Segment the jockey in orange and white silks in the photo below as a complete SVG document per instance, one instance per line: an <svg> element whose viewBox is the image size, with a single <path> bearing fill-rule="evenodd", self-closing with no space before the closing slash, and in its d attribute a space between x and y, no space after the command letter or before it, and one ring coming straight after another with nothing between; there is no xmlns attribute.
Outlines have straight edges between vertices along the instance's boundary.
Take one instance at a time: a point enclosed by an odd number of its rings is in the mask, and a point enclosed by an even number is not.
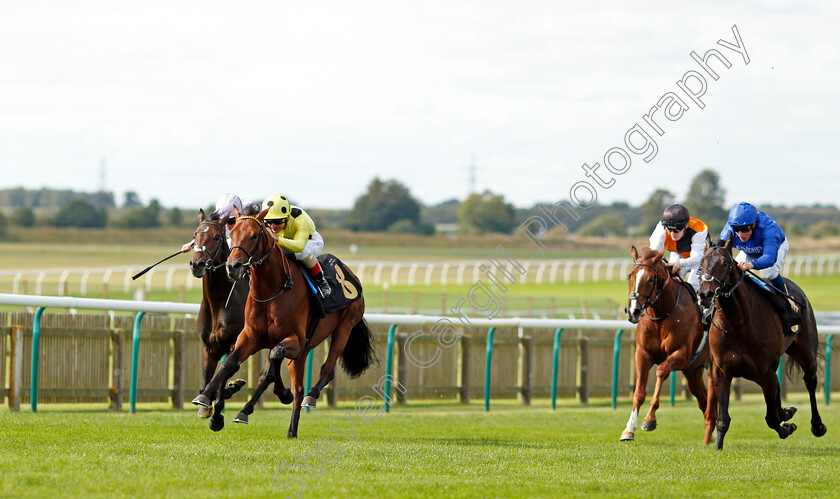
<svg viewBox="0 0 840 499"><path fill-rule="evenodd" d="M275 194L265 199L262 205L262 210L269 209L265 217L265 222L275 236L280 247L294 253L296 258L302 262L307 268L323 298L328 297L331 293L331 289L325 278L317 257L323 252L324 244L322 236L317 232L314 222L308 214L297 206L291 206L287 198L279 194Z"/></svg>
<svg viewBox="0 0 840 499"><path fill-rule="evenodd" d="M649 245L654 251L670 250L669 265L673 273L679 273L680 277L686 278L696 292L700 284L700 269L708 238L708 227L703 221L690 217L688 211L683 205L675 204L665 209L661 220L657 224L650 238Z"/></svg>
<svg viewBox="0 0 840 499"><path fill-rule="evenodd" d="M233 213L234 206L241 212L243 208L241 199L236 195L232 193L223 193L216 201L215 209L209 218L213 219L215 215L218 215L221 222L224 225L228 246L230 246L230 229L233 225L235 221ZM181 252L183 253L188 251L194 247L195 239L182 245Z"/></svg>

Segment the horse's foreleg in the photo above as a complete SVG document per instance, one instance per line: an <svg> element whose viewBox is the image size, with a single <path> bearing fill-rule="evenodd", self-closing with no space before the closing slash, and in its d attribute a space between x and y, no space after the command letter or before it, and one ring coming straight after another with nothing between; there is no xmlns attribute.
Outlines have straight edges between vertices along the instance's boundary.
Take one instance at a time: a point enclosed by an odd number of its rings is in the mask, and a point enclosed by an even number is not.
<svg viewBox="0 0 840 499"><path fill-rule="evenodd" d="M717 366L713 364L715 391L717 395L719 403L719 415L717 423L716 450L722 450L725 435L730 425L731 420L728 408L731 384L731 377Z"/></svg>
<svg viewBox="0 0 840 499"><path fill-rule="evenodd" d="M785 439L797 429L796 423L781 422L787 415L781 406L780 389L776 372L776 368L771 370L762 374L757 381L762 388L766 405L766 412L765 419L766 423L771 429L775 430L781 439ZM793 414L788 411L790 416Z"/></svg>
<svg viewBox="0 0 840 499"><path fill-rule="evenodd" d="M653 395L652 394L649 410L644 419L640 428L645 431L651 431L655 430L657 425L656 414L660 404L661 389L671 372L671 362L667 361L658 366L656 373L657 377Z"/></svg>
<svg viewBox="0 0 840 499"><path fill-rule="evenodd" d="M294 398L292 406L292 412L289 429L287 434L287 438L296 438L300 416L303 393L303 384L305 360L305 356L301 356L297 359L293 360L289 363L288 367L291 383L291 388Z"/></svg>
<svg viewBox="0 0 840 499"><path fill-rule="evenodd" d="M650 360L643 349L637 347L635 356L636 376L636 384L633 401L633 408L625 428L620 437L620 441L633 441L635 437L635 433L638 423L638 417L639 409L645 400L646 394L646 389L650 368L652 364Z"/></svg>
<svg viewBox="0 0 840 499"><path fill-rule="evenodd" d="M222 412L224 409L224 390L221 388L224 384L239 368L239 352L234 350L226 359L222 364L220 369L209 385L205 389L205 391L194 399L193 403L197 405L209 406L209 398L208 393L215 393L216 397L213 406L213 413L210 419L210 428L214 431L220 431L224 425L224 418Z"/></svg>
<svg viewBox="0 0 840 499"><path fill-rule="evenodd" d="M712 369L710 367L708 377L708 383L706 409L704 415L706 429L704 439L704 445L708 445L711 441L713 432L718 420L719 401L714 378L712 373Z"/></svg>
<svg viewBox="0 0 840 499"><path fill-rule="evenodd" d="M287 356L287 347L282 343L277 345L271 350L267 364L271 364L272 373L274 381L274 393L283 404L288 404L293 401L293 397L291 391L285 387L279 374L283 367L283 361Z"/></svg>
<svg viewBox="0 0 840 499"><path fill-rule="evenodd" d="M205 346L202 353L203 375L199 392L202 393L212 379L219 361L212 353L209 347ZM212 409L210 407L200 406L198 410L198 416L205 419L210 417L212 413ZM215 394L214 394L209 397L214 398Z"/></svg>
<svg viewBox="0 0 840 499"><path fill-rule="evenodd" d="M269 385L274 381L274 371L272 362L268 359L260 373L259 380L254 392L239 414L234 418L234 422L248 424L248 416L254 412L255 405Z"/></svg>

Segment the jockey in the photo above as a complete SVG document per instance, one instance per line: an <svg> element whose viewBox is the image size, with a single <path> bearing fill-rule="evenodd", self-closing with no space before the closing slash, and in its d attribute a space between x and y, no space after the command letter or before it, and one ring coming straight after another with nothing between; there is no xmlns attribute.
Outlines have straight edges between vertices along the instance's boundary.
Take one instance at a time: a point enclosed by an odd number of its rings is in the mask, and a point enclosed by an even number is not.
<svg viewBox="0 0 840 499"><path fill-rule="evenodd" d="M708 235L708 226L703 222L689 216L689 212L683 205L675 204L665 209L661 220L657 224L650 237L649 246L655 251L669 250L670 254L668 266L673 274L677 274L684 279L688 275L687 281L697 293L700 285L700 271L701 261L705 252Z"/></svg>
<svg viewBox="0 0 840 499"><path fill-rule="evenodd" d="M291 206L287 198L279 194L275 194L265 199L262 205L262 210L269 209L264 219L267 225L274 234L279 246L294 253L296 258L305 264L323 299L331 295L331 289L325 278L317 257L322 253L324 246L323 238L317 231L314 223L310 216L300 208L296 206Z"/></svg>
<svg viewBox="0 0 840 499"><path fill-rule="evenodd" d="M743 271L751 269L762 270L764 275L777 290L788 296L786 283L780 274L783 267L784 260L789 248L789 243L784 232L774 219L765 213L758 211L751 203L741 202L731 208L727 222L720 234L721 241L725 241L734 233L737 237L733 238L733 246L741 251L736 258L739 268ZM790 322L791 330L797 332L801 318L795 305L791 302L795 315L783 318Z"/></svg>
<svg viewBox="0 0 840 499"><path fill-rule="evenodd" d="M218 214L220 219L224 225L228 246L230 246L230 229L235 222L233 211L234 206L241 212L243 208L241 199L237 195L230 193L224 193L217 199L214 214ZM195 243L194 237L190 242L183 244L181 250L182 253L186 252L193 248Z"/></svg>

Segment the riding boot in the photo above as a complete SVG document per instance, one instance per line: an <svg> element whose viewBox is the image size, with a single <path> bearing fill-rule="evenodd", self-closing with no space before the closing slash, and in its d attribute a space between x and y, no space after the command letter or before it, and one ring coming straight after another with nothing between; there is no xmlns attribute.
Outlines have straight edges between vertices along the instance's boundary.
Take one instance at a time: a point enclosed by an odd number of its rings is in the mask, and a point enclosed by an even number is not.
<svg viewBox="0 0 840 499"><path fill-rule="evenodd" d="M794 334L798 332L802 319L797 304L790 298L786 298L785 294L789 297L788 289L784 280L780 274L770 282L783 294L778 296L781 307L781 314L782 318L785 323L785 334Z"/></svg>
<svg viewBox="0 0 840 499"><path fill-rule="evenodd" d="M329 285L326 280L320 264L316 261L315 265L309 269L310 274L314 282L318 288L322 299L325 299L331 295L331 289Z"/></svg>

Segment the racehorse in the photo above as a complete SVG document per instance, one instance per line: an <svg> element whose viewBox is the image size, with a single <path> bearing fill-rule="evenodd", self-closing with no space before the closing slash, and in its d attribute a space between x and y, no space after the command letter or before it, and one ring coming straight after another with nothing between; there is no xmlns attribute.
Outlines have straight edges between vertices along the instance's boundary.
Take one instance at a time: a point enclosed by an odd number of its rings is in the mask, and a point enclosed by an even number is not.
<svg viewBox="0 0 840 499"><path fill-rule="evenodd" d="M209 407L214 394L213 412L209 427L216 432L224 427L224 399L219 389L238 369L240 364L253 354L262 349L270 349L269 359L274 375L274 392L281 400L289 395L279 375L283 360L287 358L293 399L291 419L287 437L296 438L302 403L314 407L322 389L334 377L335 365L341 355L343 369L351 379L360 375L373 363L375 357L372 344L372 334L363 318L365 306L363 295L345 308L328 314L320 320L310 339L306 337L307 326L312 319L306 279L297 262L292 262L276 244L264 221L267 209L252 216L242 214L234 207L234 214L237 218L231 232L231 252L226 263L227 275L234 280L242 279L247 270L250 274L250 289L245 308L245 325L232 350L208 386L193 400L194 404ZM328 356L321 368L318 381L303 399L303 372L307 354L327 337L331 338ZM355 277L349 269L342 264L343 274ZM268 373L264 370L260 385L267 384L264 379Z"/></svg>
<svg viewBox="0 0 840 499"><path fill-rule="evenodd" d="M821 419L816 404L818 337L813 309L803 291L791 281L786 280L788 289L794 299L801 304L802 321L797 335L785 334L783 322L755 281L740 270L732 254L732 237L725 242L715 241L707 251L702 261L699 303L711 320L709 339L712 361L712 374L719 400L719 417L717 425L716 449L722 450L725 435L730 426L729 397L732 378L741 377L754 381L762 388L766 404L766 422L783 440L797 429L796 424L789 421L796 411L796 407L782 408L777 370L782 354L787 353L804 372L803 378L810 397L811 411L811 431L818 438L826 433L826 428ZM790 376L795 365L788 363Z"/></svg>
<svg viewBox="0 0 840 499"><path fill-rule="evenodd" d="M644 403L649 372L653 364L657 364L656 383L649 410L640 427L647 432L655 430L657 423L655 412L658 408L662 386L672 371L681 370L686 378L689 390L695 397L705 420L705 431L704 444L710 443L717 417L717 403L711 379L707 390L702 377L704 366L709 359L709 348L705 341L699 312L687 284L678 283L662 262L663 253L644 247L640 256L634 245L630 250L634 265L628 276L630 294L626 311L628 320L636 325L636 345L635 356L636 384L631 414L626 427L620 436L621 441L634 440L638 419L639 409Z"/></svg>
<svg viewBox="0 0 840 499"><path fill-rule="evenodd" d="M244 308L248 290L246 282L232 284L223 269L230 252L225 235L224 223L217 212L211 213L210 217L206 217L203 210L199 210L198 218L199 224L194 234L193 256L189 263L193 276L202 279L202 299L197 320L197 330L204 346L202 356L203 373L200 391L203 391L214 375L218 363L224 355L229 353L244 325ZM244 380L237 380L225 389L224 397L228 398L238 391L244 384ZM199 416L205 418L210 417L211 412L208 408L199 407Z"/></svg>

